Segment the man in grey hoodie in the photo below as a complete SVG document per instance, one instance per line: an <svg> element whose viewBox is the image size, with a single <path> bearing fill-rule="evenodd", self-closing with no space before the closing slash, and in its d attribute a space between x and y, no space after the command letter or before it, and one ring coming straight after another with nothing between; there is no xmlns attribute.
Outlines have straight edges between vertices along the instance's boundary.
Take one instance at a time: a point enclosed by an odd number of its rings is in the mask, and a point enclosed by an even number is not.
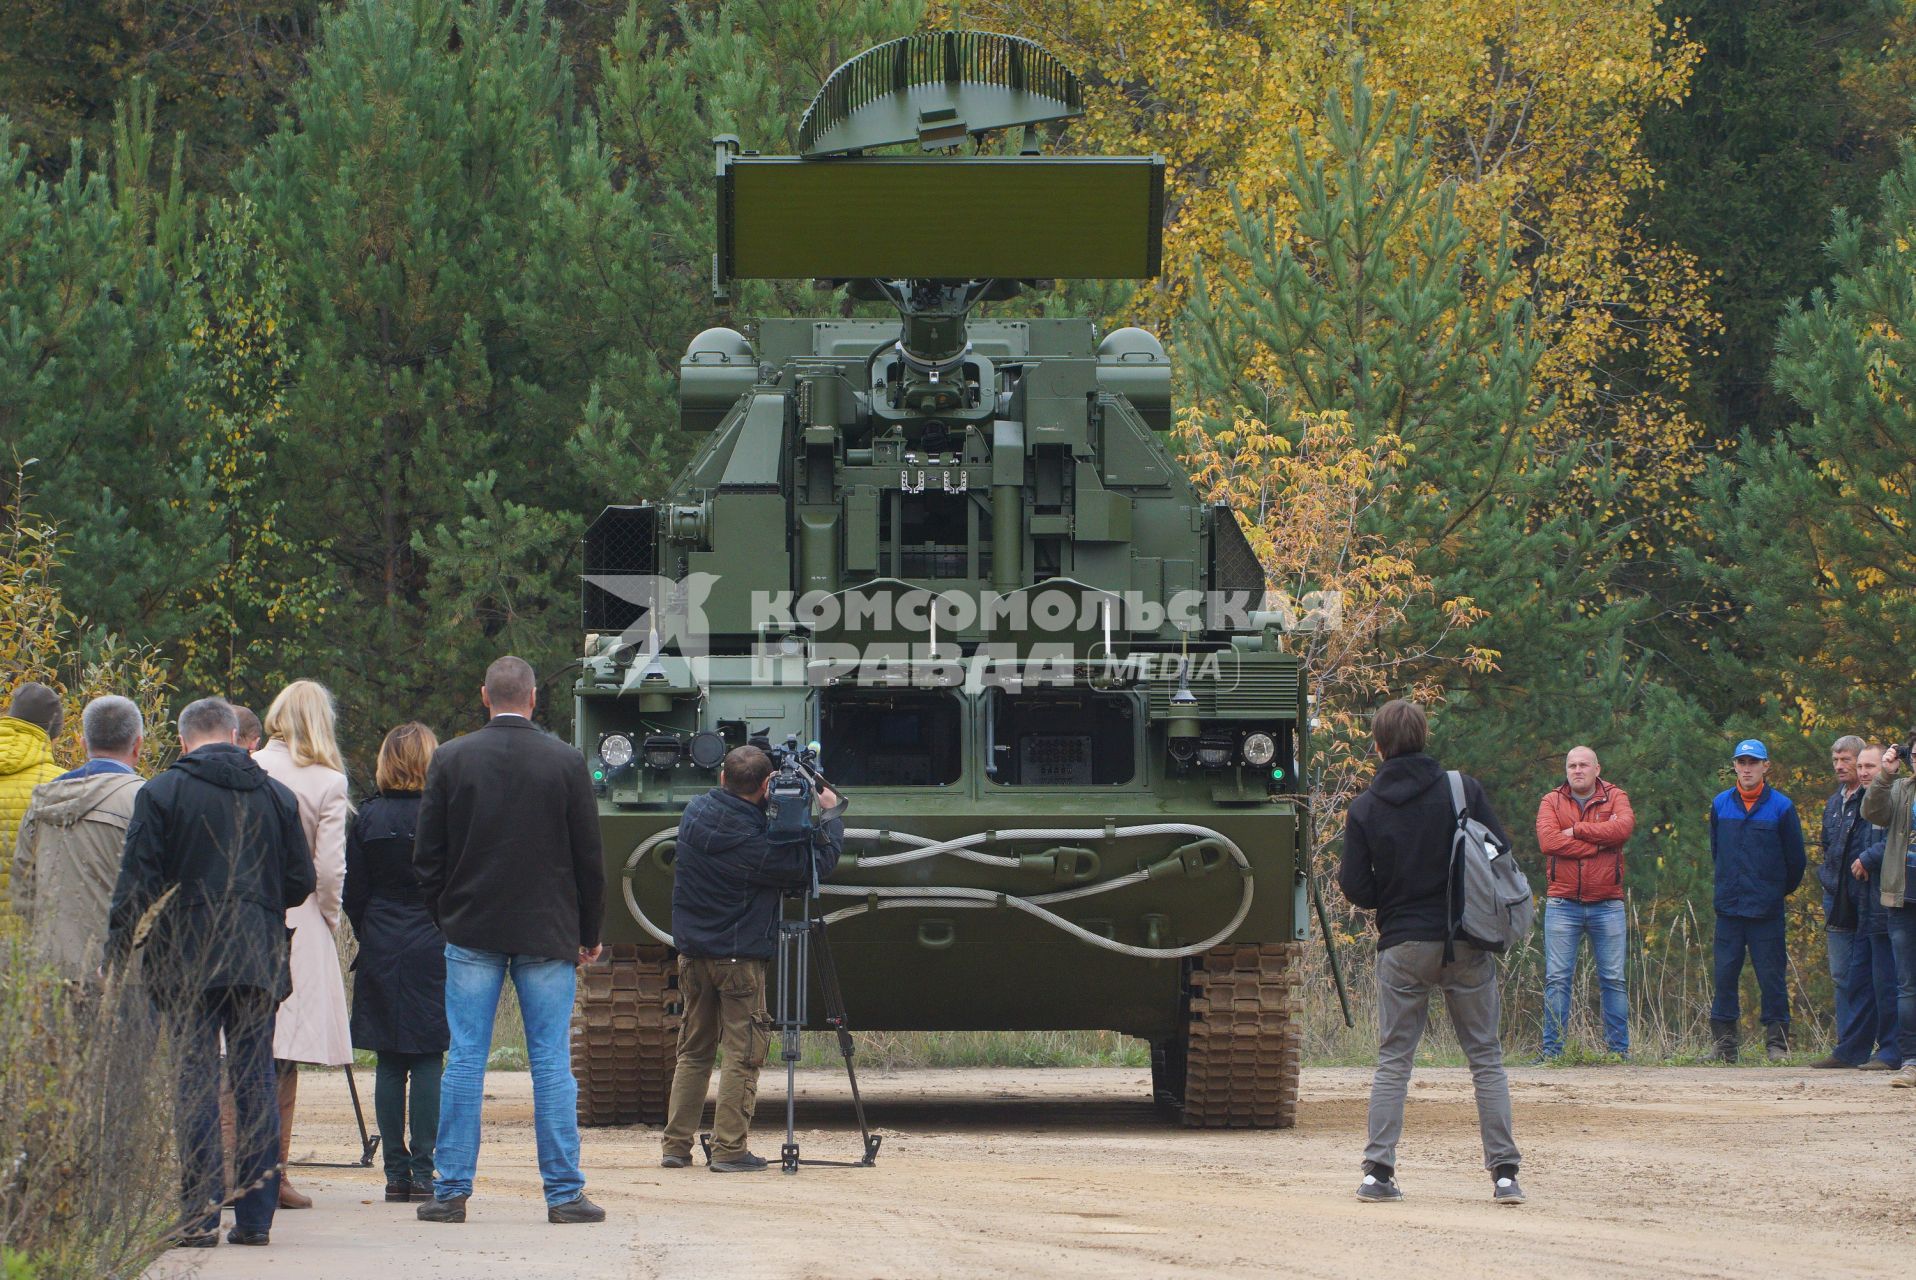
<svg viewBox="0 0 1916 1280"><path fill-rule="evenodd" d="M107 694L88 703L81 716L88 762L36 787L20 827L10 888L15 909L29 932L34 952L69 980L78 983L91 978L101 967L112 892L119 868L126 831L142 781L134 769L143 743L144 723L139 707L127 698Z"/></svg>

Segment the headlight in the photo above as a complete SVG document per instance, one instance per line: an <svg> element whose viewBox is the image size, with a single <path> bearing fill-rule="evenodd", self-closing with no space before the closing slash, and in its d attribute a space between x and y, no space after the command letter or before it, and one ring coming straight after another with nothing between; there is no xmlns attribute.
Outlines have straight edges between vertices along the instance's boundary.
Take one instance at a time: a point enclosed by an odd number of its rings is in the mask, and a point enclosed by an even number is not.
<svg viewBox="0 0 1916 1280"><path fill-rule="evenodd" d="M634 755L634 747L631 738L626 735L614 733L602 737L598 746L598 753L602 762L612 769L624 768L632 762Z"/></svg>
<svg viewBox="0 0 1916 1280"><path fill-rule="evenodd" d="M1231 763L1236 743L1229 737L1216 735L1205 735L1198 743L1196 757L1199 766L1208 769L1220 769L1228 767Z"/></svg>
<svg viewBox="0 0 1916 1280"><path fill-rule="evenodd" d="M645 765L652 770L670 770L678 764L682 753L682 744L677 734L649 734L642 745Z"/></svg>
<svg viewBox="0 0 1916 1280"><path fill-rule="evenodd" d="M691 738L688 748L689 757L696 767L707 770L719 768L728 751L722 736L715 732L708 730L699 732Z"/></svg>
<svg viewBox="0 0 1916 1280"><path fill-rule="evenodd" d="M1270 763L1275 755L1276 745L1272 735L1260 732L1253 732L1244 739L1242 746L1243 759L1249 765L1261 767Z"/></svg>

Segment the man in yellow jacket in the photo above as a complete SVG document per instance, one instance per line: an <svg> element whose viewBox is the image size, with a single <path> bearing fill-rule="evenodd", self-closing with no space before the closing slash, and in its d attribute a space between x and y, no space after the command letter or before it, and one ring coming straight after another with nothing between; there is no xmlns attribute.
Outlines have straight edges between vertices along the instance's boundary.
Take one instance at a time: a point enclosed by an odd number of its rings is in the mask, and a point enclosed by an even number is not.
<svg viewBox="0 0 1916 1280"><path fill-rule="evenodd" d="M64 710L57 692L38 682L25 682L14 691L5 716L0 716L0 922L11 918L10 876L16 835L34 788L63 772L54 762L50 739L61 731Z"/></svg>

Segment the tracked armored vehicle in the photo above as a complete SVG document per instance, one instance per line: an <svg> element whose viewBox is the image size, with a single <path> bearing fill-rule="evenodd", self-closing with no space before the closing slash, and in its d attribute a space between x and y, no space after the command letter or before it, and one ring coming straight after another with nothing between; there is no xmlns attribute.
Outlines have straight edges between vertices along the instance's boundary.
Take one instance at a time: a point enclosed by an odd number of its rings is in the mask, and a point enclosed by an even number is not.
<svg viewBox="0 0 1916 1280"><path fill-rule="evenodd" d="M947 31L869 49L833 73L805 116L799 157L761 157L719 138L716 288L747 278L811 279L897 310L896 318L781 318L698 334L681 361L681 425L705 436L695 459L664 495L602 511L585 537L584 661L576 689L577 742L594 768L607 860L609 962L585 971L573 1029L582 1121L591 1125L663 1120L679 1014L669 928L676 817L689 799L714 785L724 751L755 736L818 742L823 772L852 800L845 857L822 899L853 1025L861 1029L1110 1029L1148 1041L1157 1098L1194 1126L1288 1126L1294 1118L1299 1067L1298 956L1306 934L1305 693L1279 617L1261 611L1264 577L1230 509L1200 501L1166 444L1172 421L1170 365L1157 338L1134 328L1101 335L1088 318L978 319L972 311L1051 278L1150 278L1158 271L1164 203L1161 160L1039 155L1042 130L1083 111L1080 80L1039 45L996 34ZM967 138L1023 128L1022 155L947 155Z"/></svg>

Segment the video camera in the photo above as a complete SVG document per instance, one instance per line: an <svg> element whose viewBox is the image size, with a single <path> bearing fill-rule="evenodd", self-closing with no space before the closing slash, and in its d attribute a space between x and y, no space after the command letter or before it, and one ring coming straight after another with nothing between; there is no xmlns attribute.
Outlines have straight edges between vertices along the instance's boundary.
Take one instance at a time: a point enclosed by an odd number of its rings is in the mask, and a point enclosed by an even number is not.
<svg viewBox="0 0 1916 1280"><path fill-rule="evenodd" d="M1885 754L1890 758L1899 758L1902 764L1908 765L1916 760L1916 733L1912 733L1903 744L1890 746Z"/></svg>
<svg viewBox="0 0 1916 1280"><path fill-rule="evenodd" d="M828 785L817 767L819 745L815 742L800 745L796 735L788 735L782 744L772 745L768 727L749 740L751 744L767 752L775 766L767 790L768 820L767 838L774 843L810 843L813 836L812 803L817 790Z"/></svg>

